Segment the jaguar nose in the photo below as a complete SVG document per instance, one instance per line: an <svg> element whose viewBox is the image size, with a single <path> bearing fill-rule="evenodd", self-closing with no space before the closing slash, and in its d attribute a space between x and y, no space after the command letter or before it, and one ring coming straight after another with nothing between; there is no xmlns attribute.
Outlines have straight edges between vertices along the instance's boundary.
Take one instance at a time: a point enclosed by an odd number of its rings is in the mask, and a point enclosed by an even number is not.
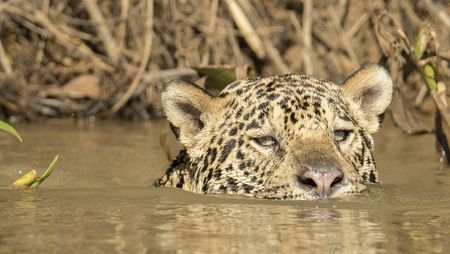
<svg viewBox="0 0 450 254"><path fill-rule="evenodd" d="M334 187L339 185L342 181L344 176L342 172L338 169L332 168L334 169L322 170L317 170L309 169L297 176L297 181L298 179L299 184L310 189L314 190L321 198L325 198L330 194Z"/></svg>

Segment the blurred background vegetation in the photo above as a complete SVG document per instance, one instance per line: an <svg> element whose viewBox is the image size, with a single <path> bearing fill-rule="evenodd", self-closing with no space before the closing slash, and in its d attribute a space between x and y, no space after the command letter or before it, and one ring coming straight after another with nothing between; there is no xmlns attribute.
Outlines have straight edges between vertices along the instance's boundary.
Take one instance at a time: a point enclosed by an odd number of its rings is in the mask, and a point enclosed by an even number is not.
<svg viewBox="0 0 450 254"><path fill-rule="evenodd" d="M167 80L182 78L196 81L199 85L217 89L233 79L245 77L250 74L266 75L298 72L305 73L338 82L366 63L380 63L390 71L396 86L391 115L396 124L409 133L423 133L447 126L448 113L446 85L450 77L450 2L443 0L364 1L350 0L329 0L323 1L301 0L270 1L258 0L120 0L115 1L97 0L8 0L0 3L0 118L10 121L31 120L41 117L63 118L110 117L146 120L161 117L160 94ZM424 73L427 67L431 74Z"/></svg>

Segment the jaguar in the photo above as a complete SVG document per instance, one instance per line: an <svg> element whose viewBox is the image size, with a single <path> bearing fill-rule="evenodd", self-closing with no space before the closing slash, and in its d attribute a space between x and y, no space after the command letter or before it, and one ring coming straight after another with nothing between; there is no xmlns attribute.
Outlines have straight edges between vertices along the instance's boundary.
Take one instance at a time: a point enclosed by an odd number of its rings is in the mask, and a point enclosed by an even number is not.
<svg viewBox="0 0 450 254"><path fill-rule="evenodd" d="M179 80L171 81L161 95L163 110L178 140L184 147L163 176L155 182L154 186L172 186L196 193L211 194L237 194L259 198L298 200L313 200L345 196L366 191L370 185L380 182L373 155L374 145L372 134L378 130L386 110L392 98L393 86L390 76L384 68L378 65L373 64L362 67L339 84L308 75L295 74L248 78L231 83L218 94L214 95L190 82Z"/></svg>

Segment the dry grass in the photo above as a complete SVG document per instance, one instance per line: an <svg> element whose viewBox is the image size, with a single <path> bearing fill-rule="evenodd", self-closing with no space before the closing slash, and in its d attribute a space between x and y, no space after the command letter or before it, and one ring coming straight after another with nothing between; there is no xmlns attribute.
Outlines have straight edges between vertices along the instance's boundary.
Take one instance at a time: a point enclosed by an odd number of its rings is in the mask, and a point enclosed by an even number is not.
<svg viewBox="0 0 450 254"><path fill-rule="evenodd" d="M159 95L166 81L178 77L197 79L197 73L191 68L215 65L250 66L259 74L276 74L292 72L308 73L339 82L362 64L375 62L388 65L398 85L394 109L398 124L408 132L415 133L428 130L426 117L431 118L435 110L414 61L405 56L405 46L394 33L399 28L412 43L425 23L433 34L434 45L439 46L430 53L437 64L439 81L447 85L450 78L448 63L450 59L450 46L448 42L450 27L450 5L445 1L418 0L390 1L358 1L354 0L300 1L214 0L208 1L184 0L98 1L94 0L74 1L67 0L53 1L47 0L39 1L12 0L0 3L0 117L12 119L32 119L38 116L56 117L117 116L130 119L147 119L160 114ZM87 85L79 83L84 90L77 90L76 80L94 80ZM392 20L379 18L388 12ZM98 78L83 79L86 75Z"/></svg>

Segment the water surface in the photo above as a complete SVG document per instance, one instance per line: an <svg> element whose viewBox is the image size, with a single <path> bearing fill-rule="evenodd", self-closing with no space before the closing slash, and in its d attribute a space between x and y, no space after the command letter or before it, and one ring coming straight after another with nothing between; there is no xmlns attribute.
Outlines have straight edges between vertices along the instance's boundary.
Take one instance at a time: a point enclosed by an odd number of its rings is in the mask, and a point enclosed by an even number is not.
<svg viewBox="0 0 450 254"><path fill-rule="evenodd" d="M350 198L319 201L272 201L235 197L198 195L170 188L152 188L151 183L164 172L168 162L159 144L160 133L168 130L164 121L147 123L50 121L43 123L24 124L17 126L25 142L21 144L6 135L0 134L0 185L7 185L27 170L36 169L41 172L56 154L60 153L60 160L52 176L36 192L0 189L0 253L218 253L436 253L450 253L450 169L440 163L435 152L433 136L429 135L411 137L403 134L387 122L376 136L376 158L383 185L370 187L370 193ZM170 137L169 144L176 150L176 143Z"/></svg>

